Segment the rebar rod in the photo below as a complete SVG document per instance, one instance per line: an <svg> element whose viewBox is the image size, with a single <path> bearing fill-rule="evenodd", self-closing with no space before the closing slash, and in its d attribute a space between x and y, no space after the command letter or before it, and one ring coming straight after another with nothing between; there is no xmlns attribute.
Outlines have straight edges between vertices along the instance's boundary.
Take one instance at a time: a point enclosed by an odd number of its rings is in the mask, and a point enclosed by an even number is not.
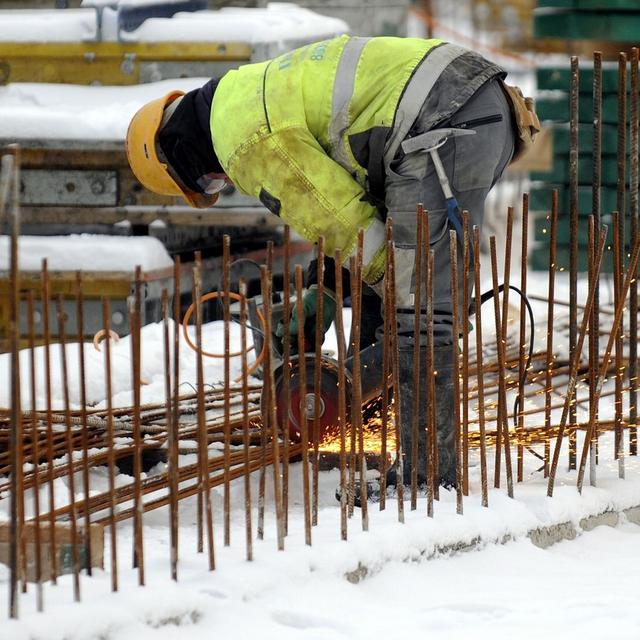
<svg viewBox="0 0 640 640"><path fill-rule="evenodd" d="M572 363L570 376L566 392L564 405L550 471L548 481L547 495L552 498L561 448L568 416L574 403L574 394L577 382L577 375L579 362L592 308L594 296L594 290L590 288L588 295L577 343L572 353ZM606 227L600 230L597 254L594 263L594 270L595 278L599 277L607 231ZM569 423L572 429L574 424Z"/></svg>
<svg viewBox="0 0 640 640"><path fill-rule="evenodd" d="M629 179L630 207L629 211L630 225L631 245L635 244L638 238L639 188L639 89L638 80L639 50L634 46L631 50L630 77L630 160ZM629 377L631 388L629 396L629 414L631 425L629 432L629 455L637 455L638 449L637 423L638 419L638 352L637 348L638 332L638 285L637 276L632 281L630 291L629 324Z"/></svg>
<svg viewBox="0 0 640 640"><path fill-rule="evenodd" d="M10 233L10 270L8 332L10 341L11 379L10 387L11 403L9 451L11 455L10 496L9 511L10 515L9 532L9 565L10 569L9 610L10 618L18 619L19 609L18 584L21 571L21 560L20 556L22 531L20 526L22 489L20 481L22 462L19 448L22 442L21 427L22 423L21 408L19 344L20 334L19 324L20 290L20 278L18 248L18 240L20 233L20 218L14 192L20 186L14 181L18 158L11 154L2 155L2 170L0 180L0 220L6 216Z"/></svg>
<svg viewBox="0 0 640 640"><path fill-rule="evenodd" d="M602 172L602 55L600 51L595 51L593 55L593 122L592 163L593 167L592 176L592 214L594 218L594 228L596 235L601 230L601 194ZM593 337L593 345L594 353L599 354L600 348L600 315L605 311L601 308L600 299L600 287L599 278L594 278L594 289L593 318L592 325L595 329ZM595 483L595 467L598 449L597 432L594 432L594 441L592 445L592 450L594 454L593 468L594 472L593 479ZM590 396L594 398L597 371L597 367L592 373L591 391ZM595 410L598 416L598 409L596 405ZM594 235L594 245L597 243ZM596 250L594 246L594 255Z"/></svg>
<svg viewBox="0 0 640 640"><path fill-rule="evenodd" d="M548 291L547 324L546 339L545 390L545 427L551 427L551 382L553 366L554 311L557 247L558 201L558 190L554 188L552 192L551 215L551 224L549 242ZM549 473L550 449L550 444L547 439L544 446L544 477L547 478Z"/></svg>
<svg viewBox="0 0 640 640"><path fill-rule="evenodd" d="M46 444L48 469L48 495L49 517L49 554L51 566L50 575L52 584L57 584L58 566L55 520L53 514L55 510L54 471L53 436L53 430L51 418L52 414L51 379L51 347L50 324L50 283L47 258L43 258L42 263L41 286L41 301L43 324L45 373L46 417L47 440Z"/></svg>
<svg viewBox="0 0 640 640"><path fill-rule="evenodd" d="M413 386L411 426L411 499L410 506L411 510L416 510L417 506L418 476L418 469L419 413L421 389L420 381L421 359L421 323L422 319L421 290L422 258L423 238L422 240L424 211L422 205L418 204L416 212L416 235L414 265L414 321L413 368Z"/></svg>
<svg viewBox="0 0 640 640"><path fill-rule="evenodd" d="M490 243L491 262L493 291L495 324L498 355L499 386L498 397L498 416L496 428L497 433L496 450L496 456L503 440L505 453L505 465L508 497L513 497L513 481L508 423L508 418L506 402L505 369L504 344L502 327L503 327L500 310L496 244L495 236L490 236ZM495 486L500 487L500 466L496 470ZM502 439L499 435L502 430Z"/></svg>
<svg viewBox="0 0 640 640"><path fill-rule="evenodd" d="M75 505L75 474L70 473L67 478L67 483L69 503L69 517L71 536L71 558L73 578L73 593L75 602L80 602L80 565L77 540L77 515ZM65 318L63 296L59 294L57 302L58 337L60 342L61 370L61 386L65 415L70 419L69 379L67 361L67 352ZM73 445L71 437L71 424L69 420L65 426L66 446L66 457L70 465L73 455ZM87 530L87 537L90 531Z"/></svg>
<svg viewBox="0 0 640 640"><path fill-rule="evenodd" d="M482 372L482 330L481 307L480 268L480 252L479 231L478 227L474 225L472 234L473 238L474 276L475 310L475 321L476 347L478 363L477 371L478 391L478 413L479 419L480 441L481 483L481 505L488 508L487 462L486 457L484 399L484 390Z"/></svg>
<svg viewBox="0 0 640 640"><path fill-rule="evenodd" d="M170 563L171 577L176 582L178 578L178 560L179 552L178 537L179 533L178 484L178 436L172 412L178 408L172 406L171 365L168 290L164 287L161 298L161 309L163 321L163 352L166 413L166 419L168 435L168 463L167 468L169 499L170 556Z"/></svg>
<svg viewBox="0 0 640 640"><path fill-rule="evenodd" d="M626 208L625 204L626 192L627 101L627 54L620 51L618 58L618 86L617 151L616 207L618 212L617 229L614 224L614 235L617 240L617 270L616 291L620 292L625 262L625 230ZM624 478L624 449L623 445L624 435L622 425L622 388L624 381L624 370L622 366L622 359L624 324L624 317L621 317L615 344L616 377L615 384L616 391L615 412L617 427L614 438L615 456L618 461L619 477Z"/></svg>
<svg viewBox="0 0 640 640"><path fill-rule="evenodd" d="M230 417L229 390L231 381L230 374L230 251L230 237L226 233L223 237L223 310L224 334L224 417L225 429L224 450L225 462L230 457ZM229 468L225 463L223 506L224 530L224 546L229 546L231 533L230 518L231 505L230 498L230 487Z"/></svg>
<svg viewBox="0 0 640 640"><path fill-rule="evenodd" d="M291 376L291 346L290 323L291 318L290 267L290 228L287 224L284 229L283 276L283 316L282 320L283 326L283 352L282 361L284 406L289 408L291 400L290 384ZM290 422L290 413L286 409L283 413L283 422L282 426L283 438L282 498L285 536L288 532L289 502ZM320 264L320 247L324 247L324 239L322 236L319 240L319 261L318 265L319 273L319 297L323 296L324 275L320 275L320 268L324 274L324 263ZM317 524L317 478L314 474L314 511L315 517L313 524Z"/></svg>
<svg viewBox="0 0 640 640"><path fill-rule="evenodd" d="M40 457L39 446L39 439L37 431L37 421L35 417L35 413L37 406L36 379L37 375L35 357L34 301L33 291L29 290L27 294L27 325L29 349L30 377L30 399L32 412L31 419L31 437L34 444L33 455L35 461L33 467L33 512L34 516L35 572L37 609L40 613L44 609L42 575L41 528L40 517L40 473L38 461ZM85 499L88 499L88 492L85 492ZM85 528L89 532L89 527L86 523ZM89 550L88 546L88 556L91 557Z"/></svg>
<svg viewBox="0 0 640 640"><path fill-rule="evenodd" d="M522 224L521 267L520 288L522 295L519 308L519 341L518 378L519 382L518 389L518 417L517 424L519 433L524 430L524 417L523 413L525 394L524 383L529 365L526 340L526 308L524 300L527 294L528 235L529 196L524 192L522 199ZM523 482L524 448L518 444L517 451L517 482Z"/></svg>
<svg viewBox="0 0 640 640"><path fill-rule="evenodd" d="M368 500L366 459L364 451L364 428L362 412L362 391L360 345L361 331L362 304L364 237L364 229L359 229L356 258L355 291L352 283L352 300L356 306L354 312L357 322L354 328L355 334L353 341L356 346L354 352L352 386L353 390L353 401L358 410L355 415L358 438L358 462L360 489L361 518L363 531L369 531Z"/></svg>
<svg viewBox="0 0 640 640"><path fill-rule="evenodd" d="M394 427L396 439L396 467L397 471L396 482L398 521L404 524L404 452L402 440L402 419L399 380L398 331L397 332L396 302L395 247L393 239L393 220L389 216L386 221L386 238L387 268L385 282L387 283L388 303L387 312L390 317L390 327L391 367L393 386Z"/></svg>
<svg viewBox="0 0 640 640"><path fill-rule="evenodd" d="M136 266L133 306L133 313L130 313L131 333L132 365L133 411L133 440L134 444L133 463L134 485L134 542L133 567L138 569L138 580L139 586L144 586L145 580L143 529L143 515L141 491L141 476L142 472L141 447L142 441L140 413L141 400L140 396L141 392L141 349L140 345L141 337L141 312L142 274L140 266Z"/></svg>
<svg viewBox="0 0 640 640"><path fill-rule="evenodd" d="M622 337L620 327L624 321L621 316L614 343L614 364L615 369L614 380L615 384L614 403L614 412L616 428L614 434L614 459L618 460L619 477L624 478L624 462L622 416ZM624 268L621 254L624 250L620 243L620 233L618 228L621 223L619 212L615 211L612 214L612 225L614 230L613 239L614 281L614 303L617 307L621 302L622 274Z"/></svg>
<svg viewBox="0 0 640 640"><path fill-rule="evenodd" d="M110 333L110 308L109 301L106 296L102 296L102 305L103 327L106 336L104 350L105 372L105 393L107 428L108 472L108 490L107 494L108 500L107 505L109 509L108 522L110 529L111 588L115 593L118 589L117 542L116 515L115 477L115 463L113 429L112 396L111 338ZM54 518L54 510L51 508L50 518Z"/></svg>
<svg viewBox="0 0 640 640"><path fill-rule="evenodd" d="M312 485L312 526L316 526L318 522L319 460L320 414L321 409L320 405L322 377L322 342L324 337L323 330L324 298L324 236L320 236L318 240L317 253L317 299L314 356L314 405L312 471L313 476Z"/></svg>
<svg viewBox="0 0 640 640"><path fill-rule="evenodd" d="M243 393L243 455L244 473L245 530L246 558L248 562L253 560L252 512L251 491L251 483L249 471L249 434L250 428L248 398L248 383L247 334L248 313L247 308L247 289L246 282L242 277L239 281L240 305L241 349L242 383ZM283 524L286 533L286 512L284 508L285 483L283 477ZM289 438L287 421L283 428L284 443L288 443ZM285 462L288 455L288 446L285 446Z"/></svg>
<svg viewBox="0 0 640 640"><path fill-rule="evenodd" d="M470 255L469 212L464 210L462 215L463 223L463 304L462 343L463 364L462 371L462 446L463 492L465 496L469 495L469 461L468 457L469 445L469 379L470 375L469 366L469 331L470 295Z"/></svg>
<svg viewBox="0 0 640 640"><path fill-rule="evenodd" d="M458 266L457 256L458 242L458 235L453 229L449 231L450 268L450 276L452 300L452 366L453 388L453 429L455 436L455 444L454 448L456 476L456 514L463 515L463 508L461 453L460 390L460 383L459 376L460 372L459 349L460 322L459 315ZM419 389L419 385L414 382L414 394Z"/></svg>
<svg viewBox="0 0 640 640"><path fill-rule="evenodd" d="M273 316L271 306L273 274L272 249L268 254L267 264L260 267L260 275L264 313L264 334L265 358L263 379L268 383L267 406L269 428L271 432L271 450L273 458L273 499L275 504L276 520L276 534L278 551L284 551L284 539L285 535L284 516L282 509L282 477L280 471L280 445L275 396L276 391L273 373L273 330L272 326ZM304 473L303 483L305 524L305 536L308 540L307 544L311 545L311 524L309 512L309 458L307 450L308 440L306 414L303 418L303 448L302 465ZM304 357L304 347L302 353Z"/></svg>
<svg viewBox="0 0 640 640"><path fill-rule="evenodd" d="M590 409L593 401L599 357L596 346L597 330L594 321L595 307L591 312L591 316L589 322L589 373L588 377L589 393L589 401ZM595 221L593 215L589 216L588 243L588 284L589 288L594 288L596 284L596 277L594 263L596 251L596 234ZM595 441L590 444L590 483L595 487L596 479L596 462ZM594 293L594 308L595 306L595 291Z"/></svg>
<svg viewBox="0 0 640 640"><path fill-rule="evenodd" d="M88 433L85 427L87 418L86 375L86 367L84 347L84 306L82 272L77 270L75 295L76 305L76 332L78 344L78 352L80 399L80 418L83 425L81 438L82 444L82 459L83 463L82 474L83 491L86 499L90 492L90 482L88 458ZM88 558L92 558L91 547L91 536L87 534L85 543ZM85 532L89 532L90 520L85 516L84 525ZM87 575L92 576L91 561L86 565ZM71 418L71 410L68 417Z"/></svg>
<svg viewBox="0 0 640 640"><path fill-rule="evenodd" d="M336 316L335 323L336 327L338 366L338 401L340 444L339 462L340 476L340 528L342 540L347 540L347 519L348 513L346 471L345 467L346 425L346 390L345 361L345 345L343 319L342 263L341 250L336 250L334 257L335 266L336 300Z"/></svg>
<svg viewBox="0 0 640 640"><path fill-rule="evenodd" d="M613 323L605 351L601 370L600 370L596 386L594 404L597 406L605 379L613 344L624 309L624 304L630 285L630 281L636 276L637 268L638 256L640 252L640 238L634 245L620 297L620 302L616 310ZM578 473L577 485L579 492L581 492L584 478L584 472L589 445L596 427L595 416L595 412L593 407L590 412L589 423L582 452Z"/></svg>
<svg viewBox="0 0 640 640"><path fill-rule="evenodd" d="M208 459L207 429L205 419L204 374L202 343L202 319L203 315L202 308L202 264L200 252L195 254L195 265L193 269L193 282L195 295L196 313L196 367L198 402L198 418L199 452L198 457L204 457ZM215 558L213 524L213 514L210 485L208 469L201 464L202 486L207 539L207 549L210 572L215 569Z"/></svg>
<svg viewBox="0 0 640 640"><path fill-rule="evenodd" d="M579 111L579 61L577 56L571 56L570 116L570 132L569 187L570 243L569 296L570 300L569 321L569 352L572 359L576 348L577 334L577 297L578 223L578 158L579 150L578 145ZM569 469L575 469L576 461L576 448L575 431L572 430L569 435ZM575 411L571 410L569 417L569 424L574 426L576 418ZM522 479L519 472L519 481Z"/></svg>
<svg viewBox="0 0 640 640"><path fill-rule="evenodd" d="M510 275L512 246L513 226L514 211L513 207L508 207L507 214L507 226L505 248L505 255L503 271L503 293L502 316L501 326L496 328L496 333L497 339L506 344L507 332ZM498 428L498 440L496 445L495 456L494 484L495 488L500 486L501 448L501 438L502 430ZM498 409L498 422L507 421L508 417L506 411L506 398L504 403L500 403ZM501 382L504 383L503 377L505 376L504 368L499 375Z"/></svg>
<svg viewBox="0 0 640 640"><path fill-rule="evenodd" d="M434 361L433 338L433 278L434 254L430 247L430 241L428 223L428 215L425 219L424 238L425 262L424 268L426 327L426 356L425 368L426 374L425 385L426 451L427 507L427 517L434 517L434 507L433 503L435 494L436 475L435 464L435 451L437 447L437 434L435 429L434 410L435 397L434 390Z"/></svg>

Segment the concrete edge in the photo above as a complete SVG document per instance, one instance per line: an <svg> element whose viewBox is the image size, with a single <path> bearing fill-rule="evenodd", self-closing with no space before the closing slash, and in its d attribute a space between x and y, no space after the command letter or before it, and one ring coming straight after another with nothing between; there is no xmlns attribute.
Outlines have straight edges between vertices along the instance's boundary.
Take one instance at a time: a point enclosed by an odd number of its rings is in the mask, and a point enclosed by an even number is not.
<svg viewBox="0 0 640 640"><path fill-rule="evenodd" d="M620 511L609 510L593 515L582 518L577 526L572 522L568 521L536 528L528 531L526 535L536 547L545 549L561 541L574 539L584 532L590 531L599 526L606 526L615 527L623 520L640 526L640 504ZM429 560L446 555L453 555L479 549L490 544L505 544L515 539L512 535L508 534L500 538L489 540L477 536L470 541L460 541L438 546L431 550L424 549L417 560L414 556L403 561L416 561ZM381 571L381 566L370 567L358 562L357 568L343 574L348 582L355 584Z"/></svg>

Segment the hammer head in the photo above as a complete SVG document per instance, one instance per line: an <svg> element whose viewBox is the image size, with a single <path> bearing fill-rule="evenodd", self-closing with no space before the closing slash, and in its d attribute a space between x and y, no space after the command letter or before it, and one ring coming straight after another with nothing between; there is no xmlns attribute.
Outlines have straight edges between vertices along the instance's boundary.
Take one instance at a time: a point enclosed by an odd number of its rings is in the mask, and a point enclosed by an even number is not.
<svg viewBox="0 0 640 640"><path fill-rule="evenodd" d="M403 150L407 154L417 150L431 151L435 150L442 146L450 138L467 135L473 135L476 133L474 129L452 128L441 128L431 130L404 141L401 146Z"/></svg>

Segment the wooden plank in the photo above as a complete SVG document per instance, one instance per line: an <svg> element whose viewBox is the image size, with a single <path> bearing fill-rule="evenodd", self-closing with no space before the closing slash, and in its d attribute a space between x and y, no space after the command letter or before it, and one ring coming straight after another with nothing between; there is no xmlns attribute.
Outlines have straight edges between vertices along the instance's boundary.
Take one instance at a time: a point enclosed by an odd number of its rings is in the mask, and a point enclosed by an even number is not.
<svg viewBox="0 0 640 640"><path fill-rule="evenodd" d="M78 547L81 568L86 568L89 563L95 568L103 568L104 558L104 525L94 523L90 525L91 557L88 557L86 532L82 527L78 527L75 543ZM71 528L68 523L55 523L56 554L58 558L58 574L64 574L73 573ZM33 522L26 522L22 533L25 537L26 561L26 580L35 582L35 559L38 551L34 543L35 527ZM47 581L50 577L52 564L51 560L49 542L51 530L48 523L43 521L40 525L40 535L41 539L40 550L42 565L42 580ZM9 555L9 523L1 523L0 528L0 563L7 564Z"/></svg>

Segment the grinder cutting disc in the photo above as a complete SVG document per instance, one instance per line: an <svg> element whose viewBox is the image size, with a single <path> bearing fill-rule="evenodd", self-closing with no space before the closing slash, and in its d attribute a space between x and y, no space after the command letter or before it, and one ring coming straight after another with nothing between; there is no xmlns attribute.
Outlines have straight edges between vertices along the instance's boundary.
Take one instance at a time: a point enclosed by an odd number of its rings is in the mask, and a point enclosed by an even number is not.
<svg viewBox="0 0 640 640"><path fill-rule="evenodd" d="M289 433L292 442L301 441L301 402L304 398L307 415L307 422L309 443L314 443L315 401L314 384L315 356L311 355L304 358L305 376L305 389L300 388L300 361L298 356L293 356L290 363L289 384L290 399L287 407L285 401L284 366L278 367L274 373L276 407L278 424L284 424L287 413L289 418ZM334 430L339 426L338 381L338 369L336 360L324 357L321 360L318 442L321 442L326 434ZM345 369L345 378L346 384L345 393L348 418L351 383L350 372ZM266 407L264 395L262 400L263 412Z"/></svg>

